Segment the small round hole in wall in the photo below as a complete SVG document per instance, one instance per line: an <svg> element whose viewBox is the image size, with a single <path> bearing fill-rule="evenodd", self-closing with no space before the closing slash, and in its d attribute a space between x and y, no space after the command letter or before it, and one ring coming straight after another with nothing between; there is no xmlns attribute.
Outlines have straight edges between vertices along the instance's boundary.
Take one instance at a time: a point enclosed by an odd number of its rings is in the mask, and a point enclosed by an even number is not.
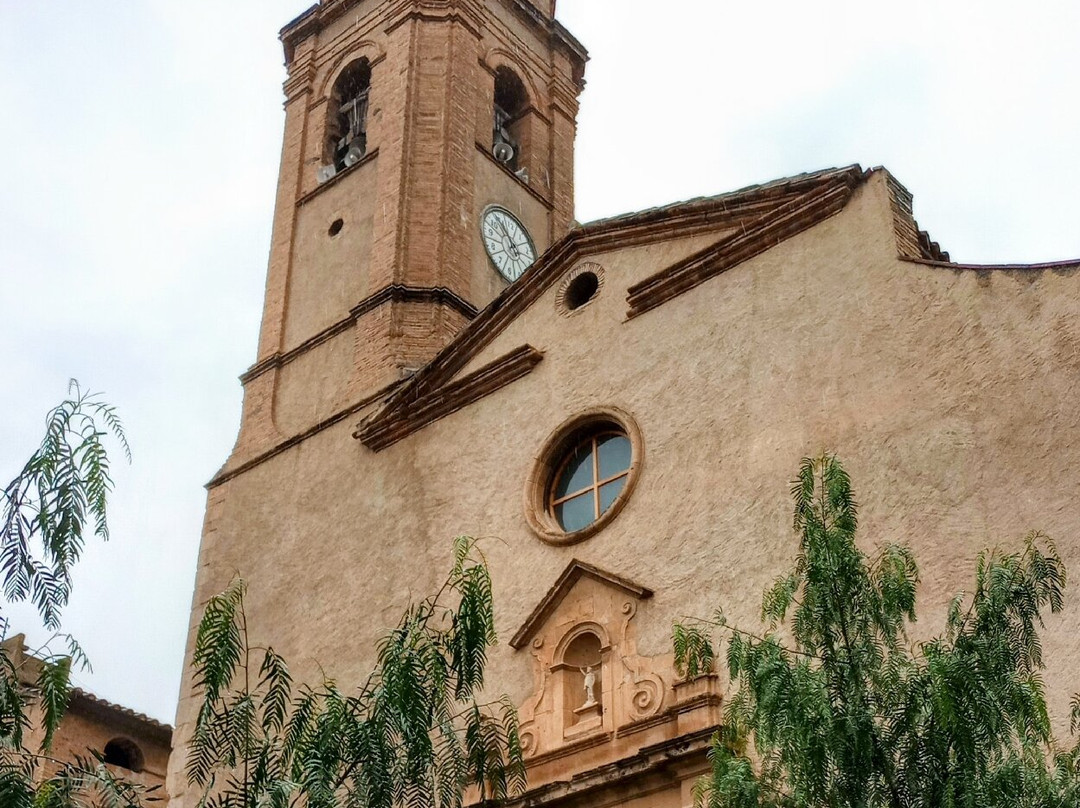
<svg viewBox="0 0 1080 808"><path fill-rule="evenodd" d="M599 278L595 273L586 271L575 277L567 287L564 298L567 309L571 311L576 310L591 300L599 290Z"/></svg>
<svg viewBox="0 0 1080 808"><path fill-rule="evenodd" d="M604 283L604 270L602 266L593 262L587 262L577 267L566 275L561 282L556 295L556 306L559 312L565 316L573 315L595 299L603 289Z"/></svg>
<svg viewBox="0 0 1080 808"><path fill-rule="evenodd" d="M343 228L344 224L343 219L339 218L332 222L328 230L328 235L333 237L339 234Z"/></svg>

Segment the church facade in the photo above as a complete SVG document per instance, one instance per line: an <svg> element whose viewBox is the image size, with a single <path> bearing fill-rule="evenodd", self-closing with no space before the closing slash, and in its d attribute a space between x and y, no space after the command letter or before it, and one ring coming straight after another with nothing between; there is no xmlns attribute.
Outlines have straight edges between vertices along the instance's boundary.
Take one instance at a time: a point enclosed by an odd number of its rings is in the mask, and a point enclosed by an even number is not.
<svg viewBox="0 0 1080 808"><path fill-rule="evenodd" d="M329 673L340 682L361 681L372 665L376 640L412 600L435 590L446 571L453 535L479 535L493 574L501 644L489 660L489 683L519 705L532 805L688 806L712 730L721 719L727 683L716 674L684 682L672 668L671 622L723 606L732 621L754 624L762 591L795 557L787 484L804 456L835 450L855 479L865 543L905 541L921 562L920 623L930 635L941 627L949 597L969 585L975 556L986 545L1015 542L1035 527L1053 536L1068 566L1080 570L1080 395L1080 263L978 267L955 262L915 224L909 192L884 169L836 168L582 225L573 220L573 141L587 52L554 18L554 0L323 0L281 31L288 69L284 142L258 357L242 378L245 394L240 434L231 456L210 484L186 662L203 603L240 571L249 583L249 630L288 658L298 679ZM1072 607L1045 630L1052 708L1064 717L1070 669L1080 658ZM167 783L173 806L185 806L184 747L198 708L186 668Z"/></svg>

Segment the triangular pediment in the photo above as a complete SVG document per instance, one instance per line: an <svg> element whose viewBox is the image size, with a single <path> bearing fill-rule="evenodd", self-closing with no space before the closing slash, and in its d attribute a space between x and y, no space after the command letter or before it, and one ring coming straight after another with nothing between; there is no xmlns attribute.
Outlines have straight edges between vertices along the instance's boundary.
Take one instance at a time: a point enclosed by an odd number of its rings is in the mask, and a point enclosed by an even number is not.
<svg viewBox="0 0 1080 808"><path fill-rule="evenodd" d="M637 599L644 600L653 596L652 590L623 577L578 560L574 559L551 587L510 641L510 645L517 650L528 644L548 620L556 612L582 579L588 579Z"/></svg>
<svg viewBox="0 0 1080 808"><path fill-rule="evenodd" d="M573 750L611 744L609 751L613 760L622 750L635 752L654 738L670 737L670 729L681 720L682 708L697 709L688 703L680 704L678 695L670 685L677 680L670 655L648 656L637 653L638 615L650 623L649 610L644 602L653 595L651 590L624 577L574 559L563 572L511 640L519 665L531 666L535 683L532 695L519 705L520 731L523 752L534 774L566 777L566 755ZM711 714L705 717L708 727L717 723Z"/></svg>
<svg viewBox="0 0 1080 808"><path fill-rule="evenodd" d="M380 451L416 431L529 374L544 354L529 344L510 344L479 366L470 364L575 264L590 255L704 233L718 233L719 240L665 267L631 287L626 301L626 318L634 318L839 213L870 174L857 165L796 176L716 196L660 207L579 226L549 248L520 279L509 286L456 335L452 342L411 378L396 388L378 410L361 423L353 435L374 451Z"/></svg>

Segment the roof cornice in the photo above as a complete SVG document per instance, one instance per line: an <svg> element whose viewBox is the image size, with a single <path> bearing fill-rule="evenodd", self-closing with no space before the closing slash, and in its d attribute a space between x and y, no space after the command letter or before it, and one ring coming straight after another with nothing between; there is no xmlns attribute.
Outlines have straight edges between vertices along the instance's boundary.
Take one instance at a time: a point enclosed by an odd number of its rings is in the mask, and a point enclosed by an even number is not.
<svg viewBox="0 0 1080 808"><path fill-rule="evenodd" d="M584 64L589 59L587 49L562 24L542 12L527 0L502 0L516 15L554 45L565 51L579 65L575 79L581 90L584 86L583 73ZM280 29L279 38L283 45L286 65L291 64L297 43L314 34L358 4L357 0L327 0L311 6ZM471 2L449 3L444 0L435 4L429 1L430 10L438 12L437 16L444 17L449 13L476 26L479 22L479 17L471 7L476 0ZM418 6L426 5L418 0L399 0L399 7L386 16L392 26L400 23L404 7L412 3ZM404 16L415 14L430 15L418 9Z"/></svg>
<svg viewBox="0 0 1080 808"><path fill-rule="evenodd" d="M629 288L627 318L636 317L690 290L713 277L762 253L783 241L814 226L842 210L865 177L859 172L851 171L839 174L831 181L809 190L754 220L748 227L733 234Z"/></svg>
<svg viewBox="0 0 1080 808"><path fill-rule="evenodd" d="M543 359L543 354L532 346L524 345L449 385L413 399L408 407L385 409L360 425L353 435L376 453L432 423L496 391L529 373Z"/></svg>

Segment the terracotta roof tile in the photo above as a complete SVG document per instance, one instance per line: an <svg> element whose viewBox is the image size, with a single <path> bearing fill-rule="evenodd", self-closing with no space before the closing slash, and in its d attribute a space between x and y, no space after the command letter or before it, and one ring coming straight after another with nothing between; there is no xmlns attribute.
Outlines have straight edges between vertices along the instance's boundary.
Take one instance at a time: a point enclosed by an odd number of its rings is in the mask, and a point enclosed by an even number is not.
<svg viewBox="0 0 1080 808"><path fill-rule="evenodd" d="M700 196L640 210L597 219L579 225L578 230L589 231L653 218L692 213L698 210L715 208L730 202L733 207L746 205L750 200L772 197L782 194L803 192L813 186L847 175L856 174L863 175L867 174L857 163L842 168L829 168L790 176L764 183L756 184L710 196Z"/></svg>
<svg viewBox="0 0 1080 808"><path fill-rule="evenodd" d="M102 698L82 688L73 688L71 692L72 703L81 700L97 709L114 714L143 725L148 729L160 733L166 733L171 737L173 730L171 725L163 723L144 714Z"/></svg>

